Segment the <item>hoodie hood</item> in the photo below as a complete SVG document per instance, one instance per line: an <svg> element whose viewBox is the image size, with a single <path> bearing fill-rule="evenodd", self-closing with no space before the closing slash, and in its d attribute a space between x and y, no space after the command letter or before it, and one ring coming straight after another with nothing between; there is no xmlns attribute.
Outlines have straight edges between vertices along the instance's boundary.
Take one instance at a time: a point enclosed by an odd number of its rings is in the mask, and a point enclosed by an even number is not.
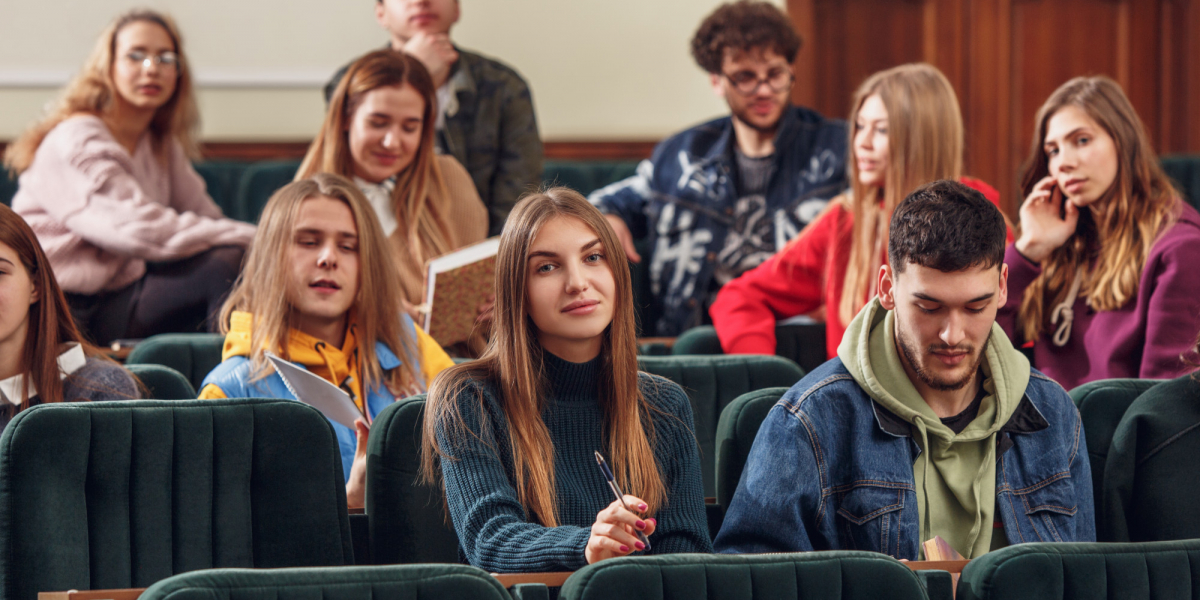
<svg viewBox="0 0 1200 600"><path fill-rule="evenodd" d="M1029 381L1030 367L1028 360L1014 348L999 325L993 323L982 362L984 396L977 417L958 435L943 423L924 400L905 372L895 341L895 314L883 308L877 297L866 305L849 325L838 350L838 356L862 389L880 406L910 424L912 436L922 451L914 463L914 475L921 522L920 529L922 543L939 534L967 559L976 557L990 550L995 505L996 455L996 436L1019 405Z"/></svg>

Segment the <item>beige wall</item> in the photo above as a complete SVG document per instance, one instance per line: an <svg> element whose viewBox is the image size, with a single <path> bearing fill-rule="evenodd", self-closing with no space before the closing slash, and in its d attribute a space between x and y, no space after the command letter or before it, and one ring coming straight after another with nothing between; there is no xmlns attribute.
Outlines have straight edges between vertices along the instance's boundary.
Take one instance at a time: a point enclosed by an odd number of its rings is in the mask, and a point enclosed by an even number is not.
<svg viewBox="0 0 1200 600"><path fill-rule="evenodd" d="M325 78L347 59L384 43L386 38L374 20L370 0L154 0L132 3L127 0L5 0L0 30L0 139L12 139L33 120L87 55L97 35L112 16L135 4L167 10L179 21L198 81L204 138L211 140L297 140L310 138L322 118L323 103L319 90ZM463 17L453 34L458 44L501 59L518 69L531 85L543 137L550 140L593 139L655 139L724 111L724 104L710 93L707 76L691 61L687 44L697 24L720 0L462 0Z"/></svg>

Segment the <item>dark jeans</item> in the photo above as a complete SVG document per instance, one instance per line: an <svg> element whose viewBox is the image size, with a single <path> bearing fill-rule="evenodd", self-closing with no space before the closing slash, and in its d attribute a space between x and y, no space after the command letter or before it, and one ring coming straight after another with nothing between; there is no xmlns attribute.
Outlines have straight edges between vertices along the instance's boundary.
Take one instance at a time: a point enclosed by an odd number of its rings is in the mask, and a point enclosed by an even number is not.
<svg viewBox="0 0 1200 600"><path fill-rule="evenodd" d="M120 338L143 338L162 333L215 330L217 313L239 273L245 250L236 246L219 246L185 259L166 263L148 263L146 273L141 279L122 289L93 295L65 294L73 316L84 335L97 344L106 345Z"/></svg>

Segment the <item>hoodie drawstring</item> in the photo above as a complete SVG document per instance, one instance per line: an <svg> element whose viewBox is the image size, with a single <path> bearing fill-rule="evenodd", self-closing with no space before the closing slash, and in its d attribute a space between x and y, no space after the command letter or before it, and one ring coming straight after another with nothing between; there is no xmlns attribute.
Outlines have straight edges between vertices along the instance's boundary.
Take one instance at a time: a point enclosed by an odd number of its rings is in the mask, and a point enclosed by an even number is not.
<svg viewBox="0 0 1200 600"><path fill-rule="evenodd" d="M1050 321L1052 325L1059 324L1052 338L1052 342L1059 347L1065 346L1070 337L1074 317L1073 306L1076 301L1086 270L1081 264L1077 269L1067 296L1062 303L1058 304L1053 310ZM1057 324L1061 316L1063 323Z"/></svg>

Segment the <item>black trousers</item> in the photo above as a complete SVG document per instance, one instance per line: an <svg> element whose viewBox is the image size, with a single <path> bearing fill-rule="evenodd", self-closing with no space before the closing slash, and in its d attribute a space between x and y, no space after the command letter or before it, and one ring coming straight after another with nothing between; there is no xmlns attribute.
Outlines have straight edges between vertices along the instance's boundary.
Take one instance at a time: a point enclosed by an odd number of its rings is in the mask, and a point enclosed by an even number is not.
<svg viewBox="0 0 1200 600"><path fill-rule="evenodd" d="M128 338L139 339L162 333L216 330L216 316L240 270L245 252L243 248L235 246L218 246L188 258L166 263L147 263L147 273L139 280L119 290L92 295L66 294L74 319L87 338L100 345L107 345L116 339Z"/></svg>

